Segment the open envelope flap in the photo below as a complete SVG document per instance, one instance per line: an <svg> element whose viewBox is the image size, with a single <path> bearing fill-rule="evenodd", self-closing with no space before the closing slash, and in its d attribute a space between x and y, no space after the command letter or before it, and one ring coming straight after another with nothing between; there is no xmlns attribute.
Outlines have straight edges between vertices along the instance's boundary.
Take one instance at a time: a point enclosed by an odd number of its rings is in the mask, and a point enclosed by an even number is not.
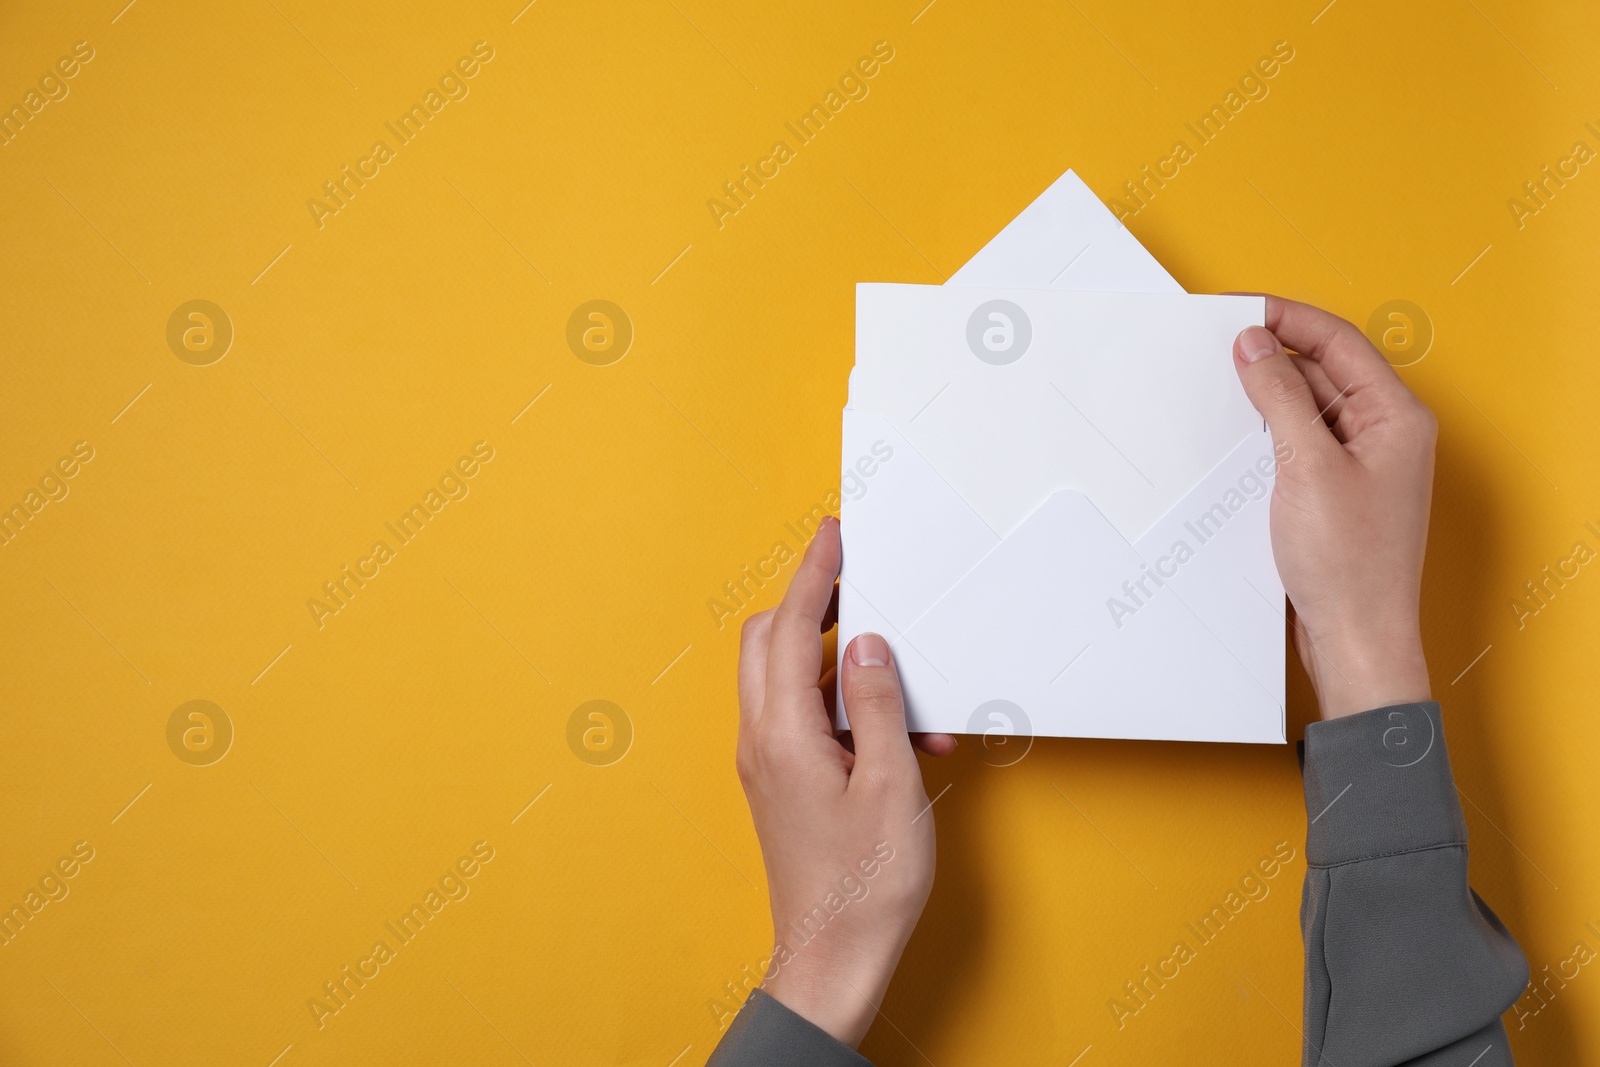
<svg viewBox="0 0 1600 1067"><path fill-rule="evenodd" d="M1257 432L1242 442L1135 546L1128 543L1081 492L1058 490L1003 541L976 525L951 489L879 415L847 409L845 421L850 452L892 452L863 487L844 495L845 577L841 591L840 648L861 631L883 632L894 647L913 729L967 732L970 713L989 700L1007 699L1028 716L1035 734L1282 743L1282 617L1269 598L1281 595L1266 538L1265 492L1260 471L1272 454L1270 438ZM916 610L931 588L924 565L958 575L930 608ZM1197 522L1181 564L1159 554L1190 521ZM1152 568L1174 573L1162 586L1153 585Z"/></svg>
<svg viewBox="0 0 1600 1067"><path fill-rule="evenodd" d="M958 286L1049 288L1119 292L1183 292L1179 285L1125 228L1073 171L1067 170L945 283Z"/></svg>

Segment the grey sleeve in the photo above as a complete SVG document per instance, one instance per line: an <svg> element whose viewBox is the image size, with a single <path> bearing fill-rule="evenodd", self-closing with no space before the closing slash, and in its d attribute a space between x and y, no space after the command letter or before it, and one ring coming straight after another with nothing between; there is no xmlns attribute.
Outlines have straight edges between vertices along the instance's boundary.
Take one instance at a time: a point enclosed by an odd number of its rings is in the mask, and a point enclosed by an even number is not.
<svg viewBox="0 0 1600 1067"><path fill-rule="evenodd" d="M1502 1067L1513 1062L1501 1016L1525 990L1529 974L1526 958L1511 935L1467 883L1467 834L1446 750L1439 704L1431 702L1381 708L1308 726L1304 746L1304 789L1308 820L1307 871L1300 914L1305 948L1303 1063L1309 1067L1364 1067L1386 1065Z"/></svg>
<svg viewBox="0 0 1600 1067"><path fill-rule="evenodd" d="M750 994L707 1062L707 1067L872 1067L869 1061L778 1001L755 989Z"/></svg>

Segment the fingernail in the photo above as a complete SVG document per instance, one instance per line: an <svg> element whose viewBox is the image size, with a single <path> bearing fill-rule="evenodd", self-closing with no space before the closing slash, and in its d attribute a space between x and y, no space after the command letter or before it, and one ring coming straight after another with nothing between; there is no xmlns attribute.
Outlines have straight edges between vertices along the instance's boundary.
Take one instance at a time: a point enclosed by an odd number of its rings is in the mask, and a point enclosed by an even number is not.
<svg viewBox="0 0 1600 1067"><path fill-rule="evenodd" d="M879 667L887 665L889 661L889 647L882 637L874 633L863 633L853 640L850 647L850 657L857 666L872 667Z"/></svg>
<svg viewBox="0 0 1600 1067"><path fill-rule="evenodd" d="M1262 326L1250 326L1239 335L1237 342L1241 358L1246 363L1256 362L1272 354L1276 348L1276 340L1272 333Z"/></svg>

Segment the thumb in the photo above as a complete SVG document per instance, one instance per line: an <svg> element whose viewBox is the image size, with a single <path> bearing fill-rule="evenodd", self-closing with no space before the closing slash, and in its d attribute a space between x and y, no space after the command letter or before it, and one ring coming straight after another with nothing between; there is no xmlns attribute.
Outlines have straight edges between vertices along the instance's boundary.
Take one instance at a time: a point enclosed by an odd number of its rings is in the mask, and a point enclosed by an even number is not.
<svg viewBox="0 0 1600 1067"><path fill-rule="evenodd" d="M915 760L907 730L902 689L887 641L876 633L862 633L851 642L844 657L842 691L846 714L853 737L858 771L864 766L884 772L899 762L914 766Z"/></svg>
<svg viewBox="0 0 1600 1067"><path fill-rule="evenodd" d="M1276 446L1286 442L1296 451L1321 445L1332 438L1318 410L1311 386L1272 332L1261 326L1250 326L1239 334L1234 343L1235 367L1248 398L1267 422Z"/></svg>

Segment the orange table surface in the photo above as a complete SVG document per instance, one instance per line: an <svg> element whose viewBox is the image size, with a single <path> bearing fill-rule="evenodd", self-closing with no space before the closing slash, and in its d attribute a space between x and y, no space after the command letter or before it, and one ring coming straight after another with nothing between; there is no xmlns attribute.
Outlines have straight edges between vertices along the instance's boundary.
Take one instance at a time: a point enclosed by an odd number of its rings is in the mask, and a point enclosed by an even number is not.
<svg viewBox="0 0 1600 1067"><path fill-rule="evenodd" d="M1600 851L1595 850L1600 503L1594 417L1600 221L1600 9L1576 2L1014 3L735 4L709 0L375 3L103 1L8 5L0 15L0 286L5 356L0 362L0 703L1 903L24 907L0 944L0 1060L12 1064L425 1063L681 1066L704 1061L770 939L761 856L733 767L738 622L778 599L794 564L751 581L835 494L856 281L942 282L1066 168L1073 167L1189 291L1271 290L1325 306L1369 329L1442 422L1423 622L1472 842L1472 882L1520 938L1540 985L1506 1017L1520 1063L1600 1060ZM935 893L863 1052L880 1064L1296 1063L1301 989L1297 916L1305 818L1292 748L1049 740L1003 769L963 751L923 765L941 840ZM1153 998L1133 1002L1125 989L1274 852L1293 856ZM1291 663L1290 737L1316 712L1298 666Z"/></svg>

